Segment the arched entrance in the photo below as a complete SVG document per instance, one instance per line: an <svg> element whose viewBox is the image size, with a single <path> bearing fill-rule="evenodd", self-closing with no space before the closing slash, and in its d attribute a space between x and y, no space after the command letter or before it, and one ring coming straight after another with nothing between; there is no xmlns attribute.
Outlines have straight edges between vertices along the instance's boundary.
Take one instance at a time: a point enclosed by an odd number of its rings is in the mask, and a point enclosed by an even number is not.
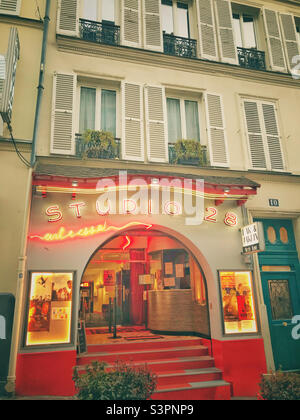
<svg viewBox="0 0 300 420"><path fill-rule="evenodd" d="M204 260L197 248L186 238L176 232L160 227L153 227L149 230L133 228L114 235L98 248L89 259L82 276L80 288L80 318L85 320L87 328L106 328L112 324L112 306L116 305L116 320L118 325L125 326L144 326L152 330L166 333L187 334L191 333L210 338L210 328L208 308L207 287L204 271L201 266ZM195 249L198 255L195 257Z"/></svg>

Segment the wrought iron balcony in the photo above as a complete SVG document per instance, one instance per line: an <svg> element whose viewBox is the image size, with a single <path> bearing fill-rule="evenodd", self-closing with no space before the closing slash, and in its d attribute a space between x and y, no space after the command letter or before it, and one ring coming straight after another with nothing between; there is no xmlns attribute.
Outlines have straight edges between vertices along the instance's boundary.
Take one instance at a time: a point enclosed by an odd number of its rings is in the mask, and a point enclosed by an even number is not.
<svg viewBox="0 0 300 420"><path fill-rule="evenodd" d="M113 24L93 21L84 19L80 19L80 37L85 40L97 43L113 45L120 45L120 27Z"/></svg>
<svg viewBox="0 0 300 420"><path fill-rule="evenodd" d="M193 39L180 37L164 33L163 32L164 48L164 53L170 55L183 57L190 58L196 58L197 54L197 41Z"/></svg>
<svg viewBox="0 0 300 420"><path fill-rule="evenodd" d="M188 165L195 166L202 166L200 167L208 166L207 151L206 147L205 146L201 146L202 151L201 156L202 157L185 160L182 160L178 158L175 147L175 143L168 143L169 163L172 164Z"/></svg>
<svg viewBox="0 0 300 420"><path fill-rule="evenodd" d="M238 47L237 46L239 62L240 66L246 68L251 69L262 70L266 70L265 53L264 51L260 51L255 49L249 49Z"/></svg>
<svg viewBox="0 0 300 420"><path fill-rule="evenodd" d="M75 134L76 146L76 157L80 158L97 159L106 159L113 160L121 158L121 141L118 137L114 139L114 144L107 144L104 148L100 141L93 141L85 142L83 139L81 134Z"/></svg>

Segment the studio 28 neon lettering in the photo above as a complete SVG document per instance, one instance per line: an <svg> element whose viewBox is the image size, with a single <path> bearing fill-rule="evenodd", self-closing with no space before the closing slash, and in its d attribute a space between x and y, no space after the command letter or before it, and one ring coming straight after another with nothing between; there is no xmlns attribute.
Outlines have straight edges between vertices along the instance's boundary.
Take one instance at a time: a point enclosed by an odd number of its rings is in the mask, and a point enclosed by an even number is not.
<svg viewBox="0 0 300 420"><path fill-rule="evenodd" d="M49 216L48 222L53 223L57 222L61 220L62 220L63 216L61 211L59 210L59 206L57 205L53 205L55 206L51 206L46 209L46 215Z"/></svg>

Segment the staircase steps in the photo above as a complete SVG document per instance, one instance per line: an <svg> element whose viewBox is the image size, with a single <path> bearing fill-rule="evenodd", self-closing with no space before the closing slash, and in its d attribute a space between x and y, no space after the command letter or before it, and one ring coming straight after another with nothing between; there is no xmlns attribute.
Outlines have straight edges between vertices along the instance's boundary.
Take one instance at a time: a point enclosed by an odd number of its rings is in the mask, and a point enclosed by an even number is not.
<svg viewBox="0 0 300 420"><path fill-rule="evenodd" d="M79 374L85 372L85 366L94 361L103 361L107 363L107 368L111 369L117 360L126 361L136 366L143 366L146 364L149 369L157 375L157 387L155 392L151 398L155 400L215 400L230 399L230 384L226 382L222 379L222 372L215 367L214 360L208 353L208 348L203 346L200 338L182 339L177 341L174 337L174 340L164 340L138 341L134 343L123 343L96 345L90 345L86 354L80 355L77 359L77 366Z"/></svg>

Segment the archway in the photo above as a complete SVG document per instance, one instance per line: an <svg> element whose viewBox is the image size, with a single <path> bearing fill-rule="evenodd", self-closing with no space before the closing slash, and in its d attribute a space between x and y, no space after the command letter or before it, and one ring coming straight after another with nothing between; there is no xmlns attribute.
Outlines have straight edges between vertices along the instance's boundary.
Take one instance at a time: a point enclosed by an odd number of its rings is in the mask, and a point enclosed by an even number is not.
<svg viewBox="0 0 300 420"><path fill-rule="evenodd" d="M195 245L188 239L177 232L165 227L153 226L150 230L131 228L113 235L97 248L88 261L83 272L80 289L80 317L86 321L87 328L107 328L112 322L111 306L116 305L116 319L118 325L127 326L144 326L155 331L180 334L196 334L210 339L210 326L208 304L207 275L212 276L209 267L204 257Z"/></svg>

